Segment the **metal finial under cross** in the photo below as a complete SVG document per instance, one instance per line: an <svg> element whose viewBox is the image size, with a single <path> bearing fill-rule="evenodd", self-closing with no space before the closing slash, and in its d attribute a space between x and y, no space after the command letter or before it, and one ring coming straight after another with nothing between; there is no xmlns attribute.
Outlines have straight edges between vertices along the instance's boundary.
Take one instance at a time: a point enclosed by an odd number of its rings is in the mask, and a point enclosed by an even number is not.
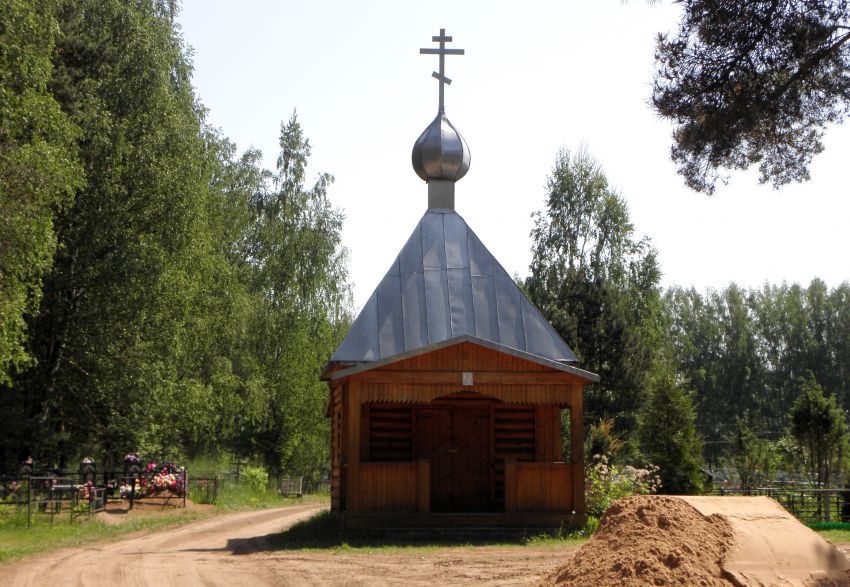
<svg viewBox="0 0 850 587"><path fill-rule="evenodd" d="M433 72L432 75L440 82L439 87L439 112L444 114L444 88L445 84L451 84L451 80L445 76L445 66L444 59L445 55L464 55L464 49L447 49L444 45L448 42L452 42L452 36L445 36L445 29L440 29L440 36L432 36L432 41L441 43L438 49L432 48L420 48L420 54L435 54L439 55L439 72Z"/></svg>

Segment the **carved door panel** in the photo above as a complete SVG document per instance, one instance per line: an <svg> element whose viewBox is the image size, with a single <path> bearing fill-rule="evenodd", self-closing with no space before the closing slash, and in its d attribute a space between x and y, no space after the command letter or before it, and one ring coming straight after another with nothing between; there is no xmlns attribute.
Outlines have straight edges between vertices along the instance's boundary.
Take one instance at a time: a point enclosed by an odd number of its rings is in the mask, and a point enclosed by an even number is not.
<svg viewBox="0 0 850 587"><path fill-rule="evenodd" d="M452 480L451 441L451 411L447 408L436 408L420 408L416 410L415 449L414 453L416 459L429 459L430 465L431 507L435 511L446 511L451 509Z"/></svg>
<svg viewBox="0 0 850 587"><path fill-rule="evenodd" d="M490 415L488 409L457 409L453 411L452 464L453 489L452 494L452 509L456 511L487 511L490 507L490 478L491 474L489 441Z"/></svg>
<svg viewBox="0 0 850 587"><path fill-rule="evenodd" d="M415 459L429 458L431 473L431 506L433 511L484 511L490 509L490 495L491 471L489 439L490 417L488 408L450 407L429 407L416 409Z"/></svg>

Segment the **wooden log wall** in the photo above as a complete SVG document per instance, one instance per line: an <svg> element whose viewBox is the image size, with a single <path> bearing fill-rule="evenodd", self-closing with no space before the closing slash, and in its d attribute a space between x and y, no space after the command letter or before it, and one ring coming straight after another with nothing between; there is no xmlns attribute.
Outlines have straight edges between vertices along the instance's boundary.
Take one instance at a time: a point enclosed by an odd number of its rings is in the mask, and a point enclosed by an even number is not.
<svg viewBox="0 0 850 587"><path fill-rule="evenodd" d="M359 475L360 465L360 440L361 434L360 429L361 419L360 380L356 376L348 379L345 384L342 415L343 427L343 481L342 485L344 498L342 508L347 511L357 511L358 506L357 499L359 495L358 489L360 485Z"/></svg>
<svg viewBox="0 0 850 587"><path fill-rule="evenodd" d="M342 477L342 455L341 451L342 441L342 385L335 385L331 388L329 409L331 417L331 511L341 511Z"/></svg>

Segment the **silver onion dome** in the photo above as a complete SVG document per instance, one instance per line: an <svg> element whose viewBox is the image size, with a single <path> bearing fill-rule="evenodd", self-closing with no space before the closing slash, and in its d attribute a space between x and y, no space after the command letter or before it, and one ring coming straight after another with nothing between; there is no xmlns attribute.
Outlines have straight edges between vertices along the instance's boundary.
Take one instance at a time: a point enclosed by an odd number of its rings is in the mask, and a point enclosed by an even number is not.
<svg viewBox="0 0 850 587"><path fill-rule="evenodd" d="M468 171L470 164L470 150L462 136L447 118L444 112L440 112L427 128L422 133L414 144L412 154L412 165L417 175L422 179L427 182L433 179L441 180L456 181L462 178Z"/></svg>

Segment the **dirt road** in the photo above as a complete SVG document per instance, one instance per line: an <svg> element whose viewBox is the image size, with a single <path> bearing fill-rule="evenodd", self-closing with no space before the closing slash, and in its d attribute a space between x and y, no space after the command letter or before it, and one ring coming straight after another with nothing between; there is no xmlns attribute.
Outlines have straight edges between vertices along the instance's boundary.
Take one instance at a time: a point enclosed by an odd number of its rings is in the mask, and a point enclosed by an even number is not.
<svg viewBox="0 0 850 587"><path fill-rule="evenodd" d="M571 556L575 549L550 547L472 547L379 551L375 554L339 551L264 551L262 537L280 531L320 510L321 506L310 505L223 516L148 535L41 554L0 568L0 580L4 586L29 586L60 585L64 587L114 585L125 587L147 586L166 587L269 585L449 585L466 584L487 585L527 585Z"/></svg>

